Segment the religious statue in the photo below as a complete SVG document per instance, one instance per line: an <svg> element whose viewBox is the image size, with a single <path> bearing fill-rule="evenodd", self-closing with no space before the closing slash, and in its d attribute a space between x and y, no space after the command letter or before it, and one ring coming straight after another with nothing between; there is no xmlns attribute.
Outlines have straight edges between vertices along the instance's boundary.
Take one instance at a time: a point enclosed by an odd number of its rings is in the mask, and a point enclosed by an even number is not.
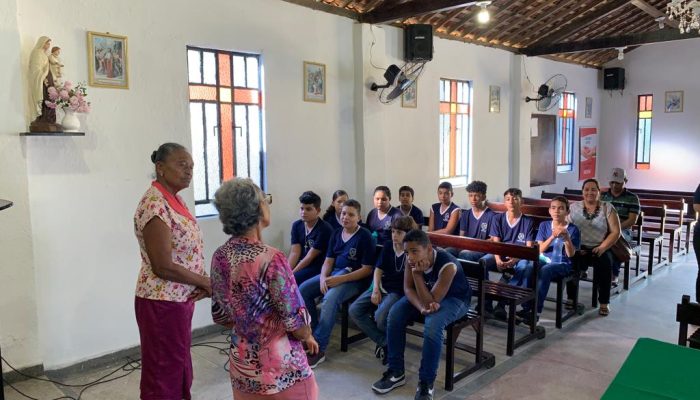
<svg viewBox="0 0 700 400"><path fill-rule="evenodd" d="M61 47L53 47L51 50L51 54L48 56L50 65L50 72L54 79L54 83L60 86L61 84L62 73L62 69L64 66L60 58Z"/></svg>
<svg viewBox="0 0 700 400"><path fill-rule="evenodd" d="M30 115L33 120L30 125L30 132L58 132L62 131L61 125L56 123L56 110L49 107L44 102L49 99L48 88L54 85L54 78L51 72L49 57L47 53L51 45L51 39L45 36L41 36L38 40L30 55L29 64L29 96L31 104L30 111Z"/></svg>

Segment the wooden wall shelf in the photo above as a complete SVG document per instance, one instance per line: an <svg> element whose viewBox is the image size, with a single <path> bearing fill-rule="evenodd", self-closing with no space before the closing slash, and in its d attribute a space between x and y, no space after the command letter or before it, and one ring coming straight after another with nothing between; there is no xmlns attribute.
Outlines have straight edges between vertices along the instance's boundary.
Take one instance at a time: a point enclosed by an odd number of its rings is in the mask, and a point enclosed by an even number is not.
<svg viewBox="0 0 700 400"><path fill-rule="evenodd" d="M85 136L85 132L22 132L18 135L23 136Z"/></svg>

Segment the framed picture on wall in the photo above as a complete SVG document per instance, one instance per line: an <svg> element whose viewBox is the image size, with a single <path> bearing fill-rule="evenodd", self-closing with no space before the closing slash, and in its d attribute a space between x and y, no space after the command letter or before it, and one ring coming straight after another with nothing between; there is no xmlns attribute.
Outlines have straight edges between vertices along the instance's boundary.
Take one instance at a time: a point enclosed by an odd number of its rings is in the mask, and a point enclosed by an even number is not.
<svg viewBox="0 0 700 400"><path fill-rule="evenodd" d="M500 86L489 86L489 113L500 113Z"/></svg>
<svg viewBox="0 0 700 400"><path fill-rule="evenodd" d="M592 118L592 113L593 99L590 97L586 97L585 100L585 118Z"/></svg>
<svg viewBox="0 0 700 400"><path fill-rule="evenodd" d="M683 112L684 91L666 91L665 94L665 103L664 112L669 113Z"/></svg>
<svg viewBox="0 0 700 400"><path fill-rule="evenodd" d="M304 94L303 99L304 101L325 103L326 99L326 68L325 64L304 61L303 65L304 73L303 79L304 87Z"/></svg>
<svg viewBox="0 0 700 400"><path fill-rule="evenodd" d="M415 82L407 88L402 94L401 99L401 106L407 108L417 108L417 83Z"/></svg>
<svg viewBox="0 0 700 400"><path fill-rule="evenodd" d="M88 82L89 86L125 89L129 89L128 76L128 56L127 37L108 33L87 32L88 50L88 63L89 67Z"/></svg>

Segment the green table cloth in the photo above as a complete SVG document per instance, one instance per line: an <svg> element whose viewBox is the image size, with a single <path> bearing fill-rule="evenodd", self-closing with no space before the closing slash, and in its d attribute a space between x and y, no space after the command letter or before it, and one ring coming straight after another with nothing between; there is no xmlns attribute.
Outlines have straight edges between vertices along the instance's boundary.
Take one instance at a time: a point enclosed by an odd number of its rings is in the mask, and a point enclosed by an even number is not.
<svg viewBox="0 0 700 400"><path fill-rule="evenodd" d="M700 400L700 350L684 347L647 338L640 338L635 345L618 373L604 394L601 400L668 400L673 399L682 400Z"/></svg>

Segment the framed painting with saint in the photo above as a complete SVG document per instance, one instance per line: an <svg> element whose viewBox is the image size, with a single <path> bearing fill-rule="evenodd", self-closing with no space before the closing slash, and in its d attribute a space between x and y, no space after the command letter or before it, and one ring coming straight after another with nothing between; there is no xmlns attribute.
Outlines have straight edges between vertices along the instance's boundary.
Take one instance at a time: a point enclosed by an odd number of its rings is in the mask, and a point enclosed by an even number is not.
<svg viewBox="0 0 700 400"><path fill-rule="evenodd" d="M325 103L326 99L326 66L323 64L305 61L303 64L304 74L303 78L304 88L304 94L303 99L304 101Z"/></svg>
<svg viewBox="0 0 700 400"><path fill-rule="evenodd" d="M129 85L128 80L128 58L127 37L108 33L87 32L88 50L89 77L88 84L91 86L113 88L128 89Z"/></svg>

